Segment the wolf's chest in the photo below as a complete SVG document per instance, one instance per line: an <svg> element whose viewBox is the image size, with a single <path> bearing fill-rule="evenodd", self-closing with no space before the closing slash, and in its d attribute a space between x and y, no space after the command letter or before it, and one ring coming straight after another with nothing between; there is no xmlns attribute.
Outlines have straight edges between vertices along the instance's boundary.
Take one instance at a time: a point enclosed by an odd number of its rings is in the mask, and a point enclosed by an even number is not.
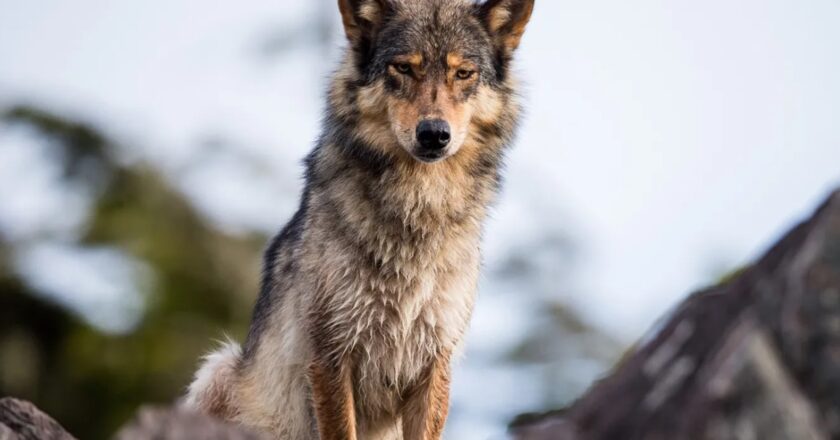
<svg viewBox="0 0 840 440"><path fill-rule="evenodd" d="M354 354L356 367L361 378L370 380L372 385L386 384L398 388L417 377L432 360L439 349L444 343L442 336L434 324L435 310L429 307L423 307L419 314L409 310L399 316L392 311L382 311L390 317L361 330L358 336L358 344Z"/></svg>
<svg viewBox="0 0 840 440"><path fill-rule="evenodd" d="M409 283L386 286L359 291L362 307L354 312L350 322L355 322L354 338L346 342L353 344L353 351L362 373L373 376L379 376L396 383L410 379L418 373L420 369L427 365L442 346L448 342L447 332L438 323L447 312L439 307L438 296L442 294L436 281L431 275Z"/></svg>
<svg viewBox="0 0 840 440"><path fill-rule="evenodd" d="M364 400L385 402L398 400L400 393L418 379L434 360L444 354L455 351L468 324L474 298L479 264L479 229L468 222L462 225L426 222L435 227L420 227L418 217L411 224L372 221L373 216L345 217L352 228L331 229L336 241L347 245L323 251L313 265L320 286L317 308L325 310L323 326L331 339L327 345L336 354L350 357L358 396L370 396Z"/></svg>
<svg viewBox="0 0 840 440"><path fill-rule="evenodd" d="M353 353L354 387L360 399L357 403L362 411L372 414L393 411L400 406L400 397L417 382L438 356L445 352L451 352L458 343L468 320L449 315L469 316L469 310L457 311L440 307L444 304L439 299L440 291L416 292L417 298L404 299L399 308L382 304L374 305L369 312L378 313L381 318L358 330ZM474 292L464 291L447 293L471 297Z"/></svg>
<svg viewBox="0 0 840 440"><path fill-rule="evenodd" d="M353 354L356 385L360 395L377 395L388 401L393 399L420 377L436 357L455 350L468 324L475 293L476 262L474 271L470 264L457 270L431 270L409 282L388 284L384 280L375 288L358 290L360 306L350 318L354 324L353 337L344 342L353 346L348 348Z"/></svg>

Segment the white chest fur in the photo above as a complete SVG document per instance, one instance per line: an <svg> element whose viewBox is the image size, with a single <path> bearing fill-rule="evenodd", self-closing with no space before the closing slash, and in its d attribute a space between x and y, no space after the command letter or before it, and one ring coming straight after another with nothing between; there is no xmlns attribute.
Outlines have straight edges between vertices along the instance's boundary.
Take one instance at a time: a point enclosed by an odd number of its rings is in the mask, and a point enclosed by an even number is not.
<svg viewBox="0 0 840 440"><path fill-rule="evenodd" d="M435 248L400 256L398 248L381 265L359 265L358 261L348 259L343 262L355 267L342 271L344 275L330 283L340 288L332 292L333 326L341 331L333 332L333 343L337 350L353 359L355 384L361 409L365 410L365 402L376 402L376 408L368 408L370 412L392 411L402 391L420 376L437 356L456 352L469 322L475 296L479 264L478 236L442 242L430 239Z"/></svg>

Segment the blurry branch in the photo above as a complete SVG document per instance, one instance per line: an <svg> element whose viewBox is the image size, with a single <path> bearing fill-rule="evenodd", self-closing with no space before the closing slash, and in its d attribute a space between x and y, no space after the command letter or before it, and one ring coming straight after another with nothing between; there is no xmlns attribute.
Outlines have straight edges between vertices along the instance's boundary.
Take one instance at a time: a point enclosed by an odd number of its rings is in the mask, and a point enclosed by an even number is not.
<svg viewBox="0 0 840 440"><path fill-rule="evenodd" d="M256 234L240 236L223 232L202 215L153 163L119 161L124 152L116 142L89 124L34 107L18 106L2 113L1 123L27 127L49 147L46 160L62 166L67 190L87 191L93 198L85 225L70 244L79 248L117 248L148 267L148 279L137 280L145 301L140 323L126 335L106 334L44 298L48 297L14 269L13 261L26 244L5 242L0 235L0 395L14 395L33 400L82 438L106 438L143 403L168 401L181 394L197 359L210 347L208 342L222 337L221 329L230 329L239 337L245 332L258 277L260 249L265 238ZM73 298L78 292L63 292L64 298ZM97 423L91 423L90 415L97 414ZM42 267L47 276L52 268Z"/></svg>
<svg viewBox="0 0 840 440"><path fill-rule="evenodd" d="M108 155L107 147L108 141L98 132L89 126L79 122L67 120L33 107L25 106L16 106L2 113L2 118L5 122L23 124L36 128L41 134L56 141L56 145L61 148L59 162L63 164L65 178L73 178L82 177L83 173L92 171L91 166L100 169L113 160Z"/></svg>
<svg viewBox="0 0 840 440"><path fill-rule="evenodd" d="M29 125L59 149L53 160L63 164L67 178L75 179L97 190L97 198L89 221L80 239L80 245L116 245L161 270L174 270L179 273L166 273L161 275L183 278L184 286L197 286L205 299L228 296L227 294L211 295L213 290L235 291L244 284L254 285L248 270L241 265L253 262L254 249L261 247L262 237L234 237L221 232L200 215L184 196L173 187L151 164L145 163L126 165L119 162L120 147L91 126L31 107L15 107L4 114L8 122ZM229 306L222 304L214 315L229 313Z"/></svg>
<svg viewBox="0 0 840 440"><path fill-rule="evenodd" d="M524 440L557 439L561 440L642 439L835 439L840 438L840 191L836 191L812 217L795 228L756 263L729 277L724 283L690 296L668 319L665 325L624 359L610 375L591 388L583 397L565 410L519 417L510 428L516 438Z"/></svg>
<svg viewBox="0 0 840 440"><path fill-rule="evenodd" d="M266 58L274 58L282 55L296 48L315 46L324 50L332 40L332 23L328 21L326 22L319 17L315 17L296 25L292 29L287 28L275 31L265 36L259 47L260 55Z"/></svg>
<svg viewBox="0 0 840 440"><path fill-rule="evenodd" d="M323 54L327 53L335 32L335 22L337 14L337 8L334 1L326 0L319 0L311 3L317 4L314 8L316 12L310 14L303 20L290 25L279 26L262 37L259 49L260 55L265 58L276 58L294 49L315 47Z"/></svg>
<svg viewBox="0 0 840 440"><path fill-rule="evenodd" d="M601 362L610 362L615 360L616 354L621 352L622 347L620 343L583 320L579 315L564 304L551 303L543 305L542 311L545 315L545 325L532 333L507 356L518 363L542 363L554 361L561 361L571 358L577 359L581 357L592 359ZM572 343L580 353L570 356L569 350ZM558 339L558 335L565 336Z"/></svg>

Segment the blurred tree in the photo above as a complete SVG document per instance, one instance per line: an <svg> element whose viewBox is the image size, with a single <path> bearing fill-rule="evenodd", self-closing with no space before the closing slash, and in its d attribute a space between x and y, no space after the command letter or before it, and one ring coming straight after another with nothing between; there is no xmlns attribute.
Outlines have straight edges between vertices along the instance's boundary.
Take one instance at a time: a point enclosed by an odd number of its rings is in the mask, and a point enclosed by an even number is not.
<svg viewBox="0 0 840 440"><path fill-rule="evenodd" d="M266 237L255 234L236 236L223 232L208 221L149 163L125 161L121 147L92 126L32 107L15 107L3 113L3 123L28 126L50 147L48 160L61 163L66 186L91 195L93 202L85 224L69 244L80 249L113 248L136 259L149 269L146 279L136 280L145 302L138 324L123 334L109 334L50 301L14 266L16 256L35 243L16 243L0 238L0 395L13 395L34 401L80 438L106 438L144 402L169 402L181 394L202 352L209 350L209 340L221 337L221 329L231 330L236 337L244 336L258 277L260 248ZM37 239L48 242L57 238L48 235Z"/></svg>
<svg viewBox="0 0 840 440"><path fill-rule="evenodd" d="M491 274L499 281L505 281L516 289L510 294L520 294L522 288L528 292L528 318L532 326L511 349L505 352L500 360L529 373L528 379L539 383L541 408L563 406L579 396L596 377L612 365L622 351L622 343L585 321L575 309L559 299L572 288L568 286L577 252L575 244L564 231L548 228L538 240L524 242L517 247L513 247Z"/></svg>
<svg viewBox="0 0 840 440"><path fill-rule="evenodd" d="M315 10L305 18L295 23L276 26L272 26L270 30L259 38L259 54L262 58L273 59L283 55L296 48L303 47L308 47L319 50L322 55L327 56L337 30L338 17L335 2L328 0L318 0L312 2Z"/></svg>

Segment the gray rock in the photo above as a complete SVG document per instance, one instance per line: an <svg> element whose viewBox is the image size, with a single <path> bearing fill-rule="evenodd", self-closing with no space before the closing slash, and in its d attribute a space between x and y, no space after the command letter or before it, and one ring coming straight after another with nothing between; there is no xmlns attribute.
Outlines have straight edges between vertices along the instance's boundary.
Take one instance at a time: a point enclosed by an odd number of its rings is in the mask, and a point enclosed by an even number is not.
<svg viewBox="0 0 840 440"><path fill-rule="evenodd" d="M269 436L247 430L240 426L228 423L203 415L176 408L153 407L149 406L140 409L133 420L121 429L114 438L118 440L156 440L160 439L175 440L191 440L195 439L212 440L268 440Z"/></svg>
<svg viewBox="0 0 840 440"><path fill-rule="evenodd" d="M521 416L511 424L511 434L518 439L598 440L765 439L840 439L840 190L832 195L811 218L798 225L756 262L725 283L694 294L687 298L656 332L639 345L609 374L566 410Z"/></svg>
<svg viewBox="0 0 840 440"><path fill-rule="evenodd" d="M0 440L75 440L59 423L41 411L31 403L8 397L0 399Z"/></svg>

